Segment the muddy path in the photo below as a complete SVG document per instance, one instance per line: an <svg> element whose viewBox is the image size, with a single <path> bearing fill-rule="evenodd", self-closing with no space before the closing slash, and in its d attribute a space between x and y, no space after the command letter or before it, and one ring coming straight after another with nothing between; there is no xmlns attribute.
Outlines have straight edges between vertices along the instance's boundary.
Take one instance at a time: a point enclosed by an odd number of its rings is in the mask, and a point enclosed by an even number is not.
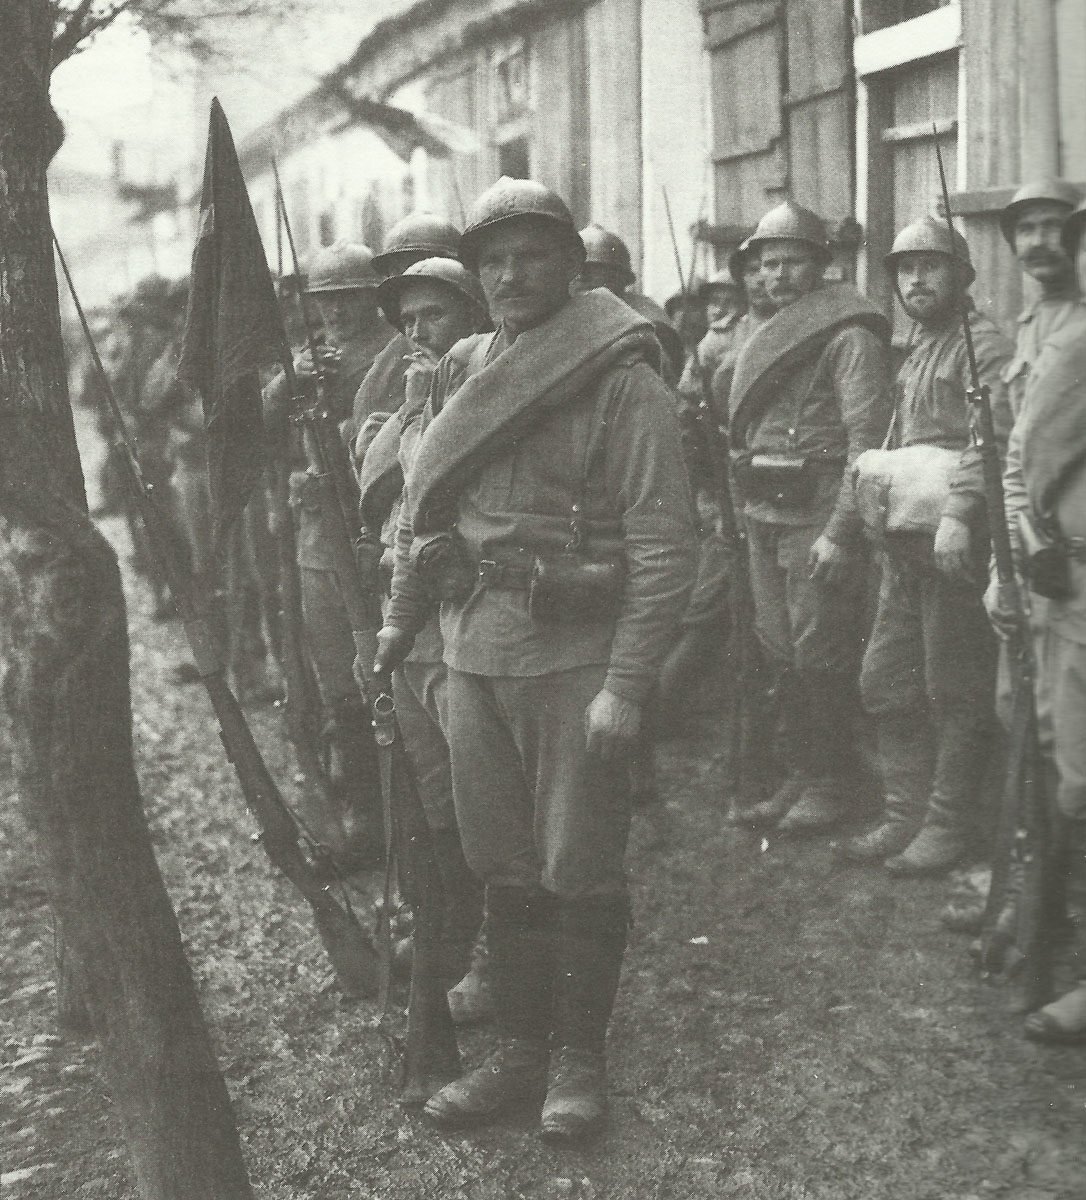
<svg viewBox="0 0 1086 1200"><path fill-rule="evenodd" d="M790 1200L1080 1200L1086 1196L1086 1050L1046 1049L1023 1041L1005 988L978 981L962 938L941 931L936 918L949 886L838 867L828 837L806 842L768 840L724 825L723 732L710 704L692 718L689 734L660 748L665 809L635 826L629 858L636 920L612 1033L613 1117L609 1134L592 1150L559 1153L542 1146L526 1120L454 1137L438 1135L394 1106L394 1052L372 1026L373 1009L338 999L303 904L269 870L222 754L201 689L171 684L168 669L185 656L179 626L149 622L143 591L132 587L133 673L140 775L155 844L234 1102L255 1192L268 1200L512 1200L517 1197ZM0 791L0 1158L4 1200L130 1200L135 1191L92 1046L57 1039L53 1024L49 921L8 781ZM279 714L269 707L252 711L256 734L280 780L293 776ZM468 1061L484 1053L487 1033L478 1030L462 1039Z"/></svg>

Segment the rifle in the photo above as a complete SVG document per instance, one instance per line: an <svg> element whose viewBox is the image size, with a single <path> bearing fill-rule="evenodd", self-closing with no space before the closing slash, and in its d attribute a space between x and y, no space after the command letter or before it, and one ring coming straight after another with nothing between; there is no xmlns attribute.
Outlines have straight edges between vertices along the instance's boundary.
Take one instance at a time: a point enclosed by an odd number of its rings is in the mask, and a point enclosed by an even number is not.
<svg viewBox="0 0 1086 1200"><path fill-rule="evenodd" d="M320 374L315 404L300 393L291 363L287 379L296 402L292 420L301 427L307 457L317 483L327 545L333 556L336 581L351 627L356 649L355 676L371 715L377 751L389 855L382 920L382 1011L387 1011L390 963L389 896L393 860L399 863L403 893L414 914L413 954L401 1104L421 1106L438 1088L460 1075L460 1057L446 994L441 949L445 892L432 839L397 722L390 677L374 675L378 631L382 624L380 583L377 568L381 547L368 536L359 537L357 547L350 531L356 515L345 507L333 473L335 460L343 454L337 431L320 396ZM273 163L284 226L296 274L300 274L296 249L276 170ZM302 305L311 352L316 342Z"/></svg>
<svg viewBox="0 0 1086 1200"><path fill-rule="evenodd" d="M979 448L982 462L987 513L1001 607L1013 614L1014 632L1006 644L1013 675L1012 717L992 876L981 930L982 962L988 968L1000 954L998 923L1007 903L1012 860L1017 848L1022 876L1016 923L1016 961L1010 964L1024 977L1027 1002L1032 1009L1050 999L1052 979L1050 928L1055 902L1052 880L1049 822L1037 725L1029 619L1016 574L1006 516L1002 466L995 437L989 388L981 383L967 307L963 299L962 325L971 381L967 396L971 408L974 444ZM953 241L950 198L941 151L936 137L935 145L945 218Z"/></svg>
<svg viewBox="0 0 1086 1200"><path fill-rule="evenodd" d="M306 779L319 793L324 811L332 811L330 782L319 749L319 708L315 682L305 649L300 586L293 521L288 502L290 467L287 459L278 459L272 463L268 505L275 521L279 587L279 643L277 647L286 690L284 710L286 728L300 768ZM283 271L282 225L278 206L276 212L276 235L277 285L281 286Z"/></svg>
<svg viewBox="0 0 1086 1200"><path fill-rule="evenodd" d="M152 486L146 480L115 395L100 358L65 259L54 232L53 241L90 352L103 384L108 411L125 455L126 475L155 559L166 580L218 723L225 754L233 765L247 806L260 828L256 837L271 862L293 883L311 907L316 927L343 993L353 996L373 995L376 979L375 955L345 895L342 904L335 899L302 849L303 844L318 861L322 850L290 813L261 755L241 709L227 683L221 657L207 614L206 597L199 596L193 579L182 570L169 549L168 528Z"/></svg>

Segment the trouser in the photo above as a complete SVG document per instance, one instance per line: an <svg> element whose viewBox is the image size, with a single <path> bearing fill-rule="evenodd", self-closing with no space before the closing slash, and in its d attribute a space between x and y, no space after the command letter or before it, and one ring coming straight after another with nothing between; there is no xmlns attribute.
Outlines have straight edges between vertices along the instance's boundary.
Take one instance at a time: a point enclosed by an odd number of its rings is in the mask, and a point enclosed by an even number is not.
<svg viewBox="0 0 1086 1200"><path fill-rule="evenodd" d="M533 677L487 677L448 669L449 739L455 808L466 858L473 871L488 885L550 892L566 899L605 894L625 895L626 884L623 863L631 817L628 762L622 760L606 763L586 752L585 711L604 683L606 665L592 665Z"/></svg>
<svg viewBox="0 0 1086 1200"><path fill-rule="evenodd" d="M300 569L301 599L306 644L313 663L322 703L328 708L345 699L357 695L357 687L352 670L355 654L353 635L339 592L334 571L302 565Z"/></svg>
<svg viewBox="0 0 1086 1200"><path fill-rule="evenodd" d="M1038 715L1043 749L1049 748L1054 758L1058 779L1055 802L1061 814L1070 821L1086 822L1086 645L1064 637L1049 625L1044 630L1037 662L1039 680Z"/></svg>
<svg viewBox="0 0 1086 1200"><path fill-rule="evenodd" d="M434 831L455 829L456 823L453 801L451 767L445 731L448 725L446 668L442 662L421 662L408 660L394 673L393 682L396 710L406 749L428 824Z"/></svg>
<svg viewBox="0 0 1086 1200"><path fill-rule="evenodd" d="M843 580L833 585L811 580L808 559L813 544L822 531L820 526L784 526L749 520L750 580L755 612L755 631L767 653L781 664L798 670L847 674L856 671L862 634L862 593L866 560L864 555L852 555Z"/></svg>
<svg viewBox="0 0 1086 1200"><path fill-rule="evenodd" d="M841 776L857 767L852 736L857 707L855 679L862 633L863 593L866 556L852 555L843 579L832 585L811 580L808 559L813 544L821 532L821 526L784 526L749 520L750 578L757 637L765 652L766 678L787 682L784 689L794 770L810 780Z"/></svg>
<svg viewBox="0 0 1086 1200"><path fill-rule="evenodd" d="M922 741L925 735L934 756L934 772L930 782L931 804L947 822L963 821L990 762L994 724L993 702L997 649L977 587L950 581L934 569L903 565L888 557L884 565L876 619L861 671L861 696L865 709L881 724L894 723L918 730Z"/></svg>

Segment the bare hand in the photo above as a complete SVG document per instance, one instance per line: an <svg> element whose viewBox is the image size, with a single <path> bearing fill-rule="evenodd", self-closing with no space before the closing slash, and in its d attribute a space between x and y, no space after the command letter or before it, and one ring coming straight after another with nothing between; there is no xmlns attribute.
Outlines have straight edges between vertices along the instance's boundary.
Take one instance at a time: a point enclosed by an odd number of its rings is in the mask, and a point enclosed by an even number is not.
<svg viewBox="0 0 1086 1200"><path fill-rule="evenodd" d="M629 749L639 732L641 721L641 706L603 689L595 697L585 711L585 726L588 752L606 761L610 761Z"/></svg>
<svg viewBox="0 0 1086 1200"><path fill-rule="evenodd" d="M1010 590L1002 585L994 576L990 581L983 598L984 605L993 628L1000 639L1007 640L1018 632L1014 597ZM1024 597L1025 589L1019 588L1019 595Z"/></svg>
<svg viewBox="0 0 1086 1200"><path fill-rule="evenodd" d="M373 666L374 675L390 673L402 664L412 649L415 639L413 634L396 626L385 625L377 634L377 649Z"/></svg>
<svg viewBox="0 0 1086 1200"><path fill-rule="evenodd" d="M825 533L816 539L811 548L808 559L808 568L810 579L828 585L836 584L843 578L848 560L848 551L838 543L829 538Z"/></svg>
<svg viewBox="0 0 1086 1200"><path fill-rule="evenodd" d="M957 517L943 516L935 533L934 548L934 557L937 568L948 577L965 581L974 579L975 571L971 553L972 545L972 537L969 527Z"/></svg>

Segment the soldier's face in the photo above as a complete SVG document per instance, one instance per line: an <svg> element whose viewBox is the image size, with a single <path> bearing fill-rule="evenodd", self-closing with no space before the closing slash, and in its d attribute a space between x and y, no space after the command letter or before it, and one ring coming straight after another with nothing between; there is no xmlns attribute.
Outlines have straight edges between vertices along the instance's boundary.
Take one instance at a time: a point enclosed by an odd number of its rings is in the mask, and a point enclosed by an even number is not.
<svg viewBox="0 0 1086 1200"><path fill-rule="evenodd" d="M913 319L921 323L938 322L949 315L957 302L959 291L957 270L952 259L946 255L928 252L911 252L902 255L897 264L896 278L898 293L907 312Z"/></svg>
<svg viewBox="0 0 1086 1200"><path fill-rule="evenodd" d="M777 308L793 303L815 289L821 282L824 270L823 265L805 243L789 239L781 239L768 242L761 251L760 266L768 297Z"/></svg>
<svg viewBox="0 0 1086 1200"><path fill-rule="evenodd" d="M375 292L370 289L349 289L341 291L317 293L315 298L325 332L332 345L341 347L358 337L363 336L376 324L383 321L377 306Z"/></svg>
<svg viewBox="0 0 1086 1200"><path fill-rule="evenodd" d="M1023 270L1039 282L1055 282L1070 275L1071 264L1061 245L1061 231L1068 212L1067 206L1047 202L1025 205L1018 215L1014 229L1015 254Z"/></svg>
<svg viewBox="0 0 1086 1200"><path fill-rule="evenodd" d="M571 283L581 266L571 246L544 223L517 221L500 224L488 233L480 248L478 273L494 321L502 323L512 336L542 323L567 302Z"/></svg>
<svg viewBox="0 0 1086 1200"><path fill-rule="evenodd" d="M452 289L420 278L406 289L400 304L400 323L402 331L415 348L426 352L436 360L444 356L456 341L474 332L474 320L469 303Z"/></svg>
<svg viewBox="0 0 1086 1200"><path fill-rule="evenodd" d="M706 295L706 315L710 324L722 319L727 315L736 311L739 306L738 297L730 288L710 288Z"/></svg>
<svg viewBox="0 0 1086 1200"><path fill-rule="evenodd" d="M743 284L746 294L749 308L760 316L768 315L775 311L775 305L769 297L759 262L755 261L746 268L743 273Z"/></svg>

